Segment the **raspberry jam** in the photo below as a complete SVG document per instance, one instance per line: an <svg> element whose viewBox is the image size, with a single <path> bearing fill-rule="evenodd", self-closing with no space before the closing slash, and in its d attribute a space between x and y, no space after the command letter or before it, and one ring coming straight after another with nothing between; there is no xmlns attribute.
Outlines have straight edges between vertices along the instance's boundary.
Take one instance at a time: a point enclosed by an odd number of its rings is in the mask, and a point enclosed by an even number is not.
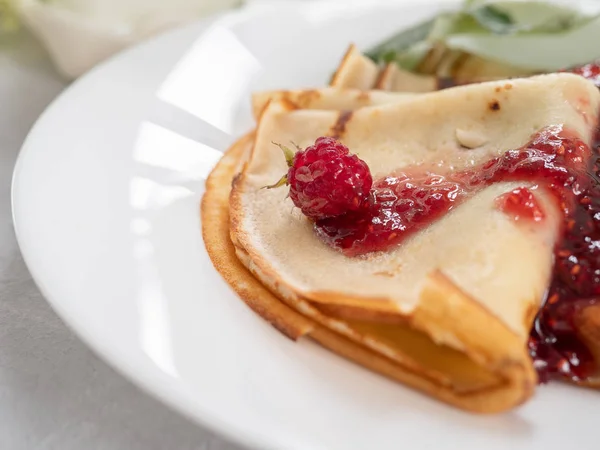
<svg viewBox="0 0 600 450"><path fill-rule="evenodd" d="M529 189L524 187L520 187L497 198L496 205L499 209L509 215L516 221L529 221L538 222L544 219L544 212L536 199L533 192Z"/></svg>
<svg viewBox="0 0 600 450"><path fill-rule="evenodd" d="M413 233L444 215L456 204L468 196L465 184L458 180L452 181L441 175L400 173L374 182L368 207L362 211L317 221L315 227L317 234L330 245L341 249L347 256L355 256L369 252L385 250L398 243Z"/></svg>
<svg viewBox="0 0 600 450"><path fill-rule="evenodd" d="M329 245L339 249L349 256L356 256L375 251L385 251L443 216L478 191L494 183L506 181L524 181L538 189L545 189L552 193L564 217L563 234L555 249L555 265L546 301L534 321L529 342L529 350L542 382L552 378L566 378L576 381L585 380L596 371L594 358L579 337L575 324L577 316L587 306L595 304L600 292L600 158L596 144L592 149L581 140L558 125L548 127L534 135L529 143L520 149L509 151L475 168L443 175L412 168L374 182L367 207L361 211L317 221L314 226L317 234ZM503 195L496 200L496 206L517 221L543 222L544 212L531 189L522 187Z"/></svg>
<svg viewBox="0 0 600 450"><path fill-rule="evenodd" d="M568 71L582 76L591 81L600 89L600 62L597 61L570 69Z"/></svg>
<svg viewBox="0 0 600 450"><path fill-rule="evenodd" d="M517 150L511 150L475 168L443 175L431 173L418 168L409 168L403 172L374 181L367 207L360 211L320 220L315 223L316 232L326 243L342 250L347 256L355 256L376 251L385 251L441 217L467 198L483 188L497 182L508 181L526 181L548 186L564 204L565 214L571 213L566 191L575 181L579 187L587 180L586 163L590 158L590 149L584 142L563 131L562 126L551 126L537 133L527 145ZM518 213L522 219L529 217L535 221L543 219L543 212L529 189L518 189L498 199L500 209L507 210L512 214Z"/></svg>

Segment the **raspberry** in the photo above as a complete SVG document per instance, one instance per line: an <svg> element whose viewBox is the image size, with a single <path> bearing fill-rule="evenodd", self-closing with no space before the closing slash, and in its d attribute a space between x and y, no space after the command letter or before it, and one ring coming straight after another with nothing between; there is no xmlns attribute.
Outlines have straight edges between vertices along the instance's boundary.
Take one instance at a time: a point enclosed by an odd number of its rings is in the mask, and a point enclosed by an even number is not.
<svg viewBox="0 0 600 450"><path fill-rule="evenodd" d="M368 165L355 155L349 153L348 148L334 138L328 137L319 137L314 144L304 150L300 150L292 157L290 149L278 144L286 155L289 167L288 175L273 187L280 186L285 181L290 187L289 195L295 205L308 217L315 220L338 216L351 211L357 211L367 204L373 181Z"/></svg>

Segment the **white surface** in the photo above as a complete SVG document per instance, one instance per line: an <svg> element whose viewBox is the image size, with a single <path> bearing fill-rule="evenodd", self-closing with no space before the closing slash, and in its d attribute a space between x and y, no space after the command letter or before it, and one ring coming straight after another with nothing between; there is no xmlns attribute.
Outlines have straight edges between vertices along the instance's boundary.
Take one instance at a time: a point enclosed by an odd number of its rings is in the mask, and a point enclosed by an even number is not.
<svg viewBox="0 0 600 450"><path fill-rule="evenodd" d="M0 405L0 450L234 450L239 448L198 427L140 391L101 361L63 324L40 294L22 260L13 233L10 206L10 182L13 165L26 133L46 106L66 85L53 70L44 52L25 34L7 42L4 37L0 49L0 99L2 106L0 117Z"/></svg>
<svg viewBox="0 0 600 450"><path fill-rule="evenodd" d="M510 449L595 448L600 402L597 392L556 385L542 388L534 400L513 413L493 417L464 414L366 371L306 341L293 344L248 310L216 274L203 248L199 230L198 204L206 175L227 144L249 126L248 96L251 89L323 84L350 40L365 46L396 29L402 23L430 13L429 7L371 9L321 3L266 10L235 16L199 36L197 27L183 29L122 55L78 82L45 113L24 145L16 171L13 198L19 240L31 271L51 303L89 344L135 381L188 415L239 441L263 448L310 449L395 449L404 444L411 448Z"/></svg>
<svg viewBox="0 0 600 450"><path fill-rule="evenodd" d="M79 76L109 56L147 37L179 24L185 23L221 9L226 9L240 4L239 0L158 0L90 0L55 3L47 3L36 0L19 0L18 5L19 15L27 25L46 47L58 70L63 74L71 78Z"/></svg>

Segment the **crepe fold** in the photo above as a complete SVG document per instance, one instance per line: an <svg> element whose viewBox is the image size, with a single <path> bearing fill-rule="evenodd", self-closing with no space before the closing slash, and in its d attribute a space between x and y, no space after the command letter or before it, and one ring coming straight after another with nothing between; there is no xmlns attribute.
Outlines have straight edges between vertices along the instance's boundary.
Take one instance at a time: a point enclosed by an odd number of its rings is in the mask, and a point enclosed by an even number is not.
<svg viewBox="0 0 600 450"><path fill-rule="evenodd" d="M499 183L482 190L441 219L389 251L351 259L320 242L307 219L292 205L285 189L261 189L277 180L287 169L279 149L272 142L294 142L304 148L321 135L334 135L367 162L375 178L414 164L448 164L459 170L527 144L532 134L548 125L562 125L590 143L592 131L588 118L597 116L600 93L589 83L576 75L560 74L509 81L485 83L415 96L337 112L333 101L330 109L304 109L281 93L268 95L261 103L257 130L236 143L219 163L208 180L202 204L203 235L212 261L227 281L252 308L293 340L307 335L337 353L361 365L465 410L490 413L511 409L533 394L538 379L526 349L528 334L551 276L554 243L559 231L560 216L550 195L542 189L536 191L547 215L543 227L520 226L493 207L495 197L527 183ZM322 92L328 98L342 97L347 108L358 95L352 89ZM477 146L464 147L464 136L477 136ZM305 107L323 105L312 99Z"/></svg>
<svg viewBox="0 0 600 450"><path fill-rule="evenodd" d="M417 73L406 71L393 62L380 66L363 54L353 43L346 52L331 80L330 86L340 88L353 88L365 90L371 89L389 91L418 93L429 92L454 86L510 78L527 76L533 74L518 68L509 66L458 51L453 51L441 46L434 45L417 68Z"/></svg>
<svg viewBox="0 0 600 450"><path fill-rule="evenodd" d="M305 90L281 90L257 92L252 95L252 109L254 117L258 120L265 108L271 101L285 104L288 109L306 109L327 110L348 111L358 109L363 107L393 103L400 103L414 98L415 94L404 92L396 92L377 90L364 90L353 88L346 88L326 87L328 88Z"/></svg>

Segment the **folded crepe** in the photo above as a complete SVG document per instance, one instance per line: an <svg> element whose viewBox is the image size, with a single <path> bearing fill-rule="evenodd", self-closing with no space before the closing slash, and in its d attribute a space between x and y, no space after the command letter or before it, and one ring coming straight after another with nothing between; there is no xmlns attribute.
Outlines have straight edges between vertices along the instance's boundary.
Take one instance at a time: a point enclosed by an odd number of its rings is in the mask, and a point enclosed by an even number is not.
<svg viewBox="0 0 600 450"><path fill-rule="evenodd" d="M342 88L351 88L363 90L375 89L391 91L420 93L433 91L439 89L438 82L435 76L414 74L399 68L396 64L392 63L382 68L362 53L355 45L351 44L342 59L330 82L331 87Z"/></svg>
<svg viewBox="0 0 600 450"><path fill-rule="evenodd" d="M402 102L414 98L415 94L403 92L389 92L378 90L363 90L352 88L327 87L321 89L299 90L278 90L257 92L252 95L252 109L254 117L257 121L265 108L271 101L275 101L287 104L289 109L309 109L349 111L368 106Z"/></svg>
<svg viewBox="0 0 600 450"><path fill-rule="evenodd" d="M359 51L355 45L351 44L339 65L330 82L330 86L340 88L373 89L391 91L420 93L429 92L454 86L503 79L531 74L521 69L497 63L458 51L453 51L437 46L433 47L417 68L417 73L406 71L393 62L387 64L381 67Z"/></svg>
<svg viewBox="0 0 600 450"><path fill-rule="evenodd" d="M261 190L287 170L279 150L271 142L295 142L304 148L320 136L334 134L369 164L375 178L411 164L443 162L458 169L481 162L527 143L533 133L547 125L563 124L589 144L593 130L586 118L597 116L600 94L590 83L575 75L562 74L468 86L417 96L407 101L357 109L351 114L334 111L296 109L292 103L275 99L263 110L256 132L235 145L210 176L202 206L203 234L215 266L253 308L290 337L310 336L334 351L372 369L464 409L481 412L494 412L509 409L530 397L538 378L525 348L530 327L548 285L552 267L553 250L561 218L551 197L542 190L536 192L547 214L543 227L520 227L493 206L496 196L528 183L498 183L479 192L438 221L391 250L352 259L326 246L317 238L309 221L294 209L284 190ZM467 150L459 139L463 136L476 135L479 140ZM228 218L230 222L231 242L226 237Z"/></svg>

